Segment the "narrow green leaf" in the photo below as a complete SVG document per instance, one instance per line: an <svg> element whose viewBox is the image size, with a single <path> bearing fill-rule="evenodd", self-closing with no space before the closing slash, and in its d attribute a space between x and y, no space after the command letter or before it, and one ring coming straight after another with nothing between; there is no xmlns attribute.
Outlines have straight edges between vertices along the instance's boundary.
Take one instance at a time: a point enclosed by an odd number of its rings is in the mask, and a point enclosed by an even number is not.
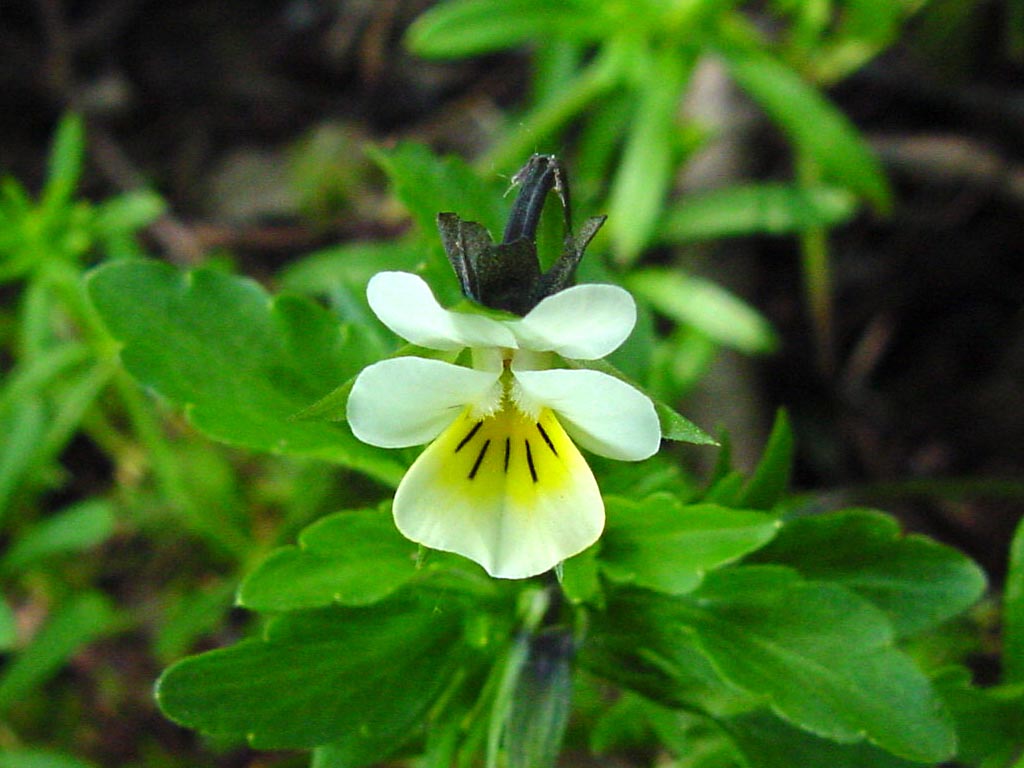
<svg viewBox="0 0 1024 768"><path fill-rule="evenodd" d="M683 505L676 497L666 494L657 494L639 502L613 497L606 499L607 525L599 555L602 568L606 575L616 581L672 594L690 592L700 584L706 572L733 561L766 544L775 534L780 524L772 517L760 512L731 509L710 504Z"/></svg>
<svg viewBox="0 0 1024 768"><path fill-rule="evenodd" d="M829 514L794 519L787 522L773 542L753 556L756 561L781 564L797 569L805 578L841 584L869 600L886 614L899 637L906 637L932 628L964 611L980 598L987 583L983 571L966 556L951 548L919 535L901 535L898 522L892 517L869 510L852 509Z"/></svg>
<svg viewBox="0 0 1024 768"><path fill-rule="evenodd" d="M734 47L722 52L733 78L765 111L802 153L810 157L823 172L827 180L848 188L870 201L880 210L887 210L891 204L889 187L879 162L848 118L795 72L779 60L759 51Z"/></svg>
<svg viewBox="0 0 1024 768"><path fill-rule="evenodd" d="M331 608L285 615L268 626L266 637L188 658L168 669L157 683L157 702L166 715L177 722L211 735L243 735L257 748L303 748L340 743L357 744L369 740L398 748L447 684L463 656L461 614L452 601L402 599L366 608Z"/></svg>
<svg viewBox="0 0 1024 768"><path fill-rule="evenodd" d="M6 651L14 647L17 641L17 633L16 620L13 612L5 600L0 597L0 652Z"/></svg>
<svg viewBox="0 0 1024 768"><path fill-rule="evenodd" d="M656 231L658 241L664 243L683 242L760 234L780 235L798 233L814 227L830 227L848 220L856 211L856 199L847 189L825 186L801 188L794 185L765 183L735 186L690 197L675 204L666 211Z"/></svg>
<svg viewBox="0 0 1024 768"><path fill-rule="evenodd" d="M103 265L88 277L89 294L112 335L124 344L121 360L134 377L185 410L191 422L208 436L227 443L270 452L317 457L359 469L387 483L396 484L405 470L394 454L361 444L347 428L324 422L295 420L293 416L356 374L369 361L358 355L344 326L339 326L330 314L312 302L293 297L271 298L252 281L212 271L180 272L167 265L148 261L123 261Z"/></svg>
<svg viewBox="0 0 1024 768"><path fill-rule="evenodd" d="M334 603L345 605L367 605L385 598L415 576L417 547L399 534L388 511L361 510L334 514L320 520L304 530L299 539L299 547L287 547L277 550L243 581L238 598L239 604L254 610L292 610L325 606Z"/></svg>
<svg viewBox="0 0 1024 768"><path fill-rule="evenodd" d="M0 520L9 511L12 498L17 491L36 455L48 425L46 408L38 397L27 397L6 413L0 412L0 433L5 437L0 443Z"/></svg>
<svg viewBox="0 0 1024 768"><path fill-rule="evenodd" d="M0 754L0 768L94 768L94 764L61 752L38 749L10 749Z"/></svg>
<svg viewBox="0 0 1024 768"><path fill-rule="evenodd" d="M787 413L784 409L778 409L767 444L750 480L744 489L737 506L752 509L762 509L769 510L781 500L788 489L792 467L794 448L794 440Z"/></svg>
<svg viewBox="0 0 1024 768"><path fill-rule="evenodd" d="M673 270L659 268L642 270L629 275L626 282L628 288L662 314L677 322L689 325L720 344L751 354L771 353L777 346L776 336L771 326L762 315L734 295L712 282Z"/></svg>
<svg viewBox="0 0 1024 768"><path fill-rule="evenodd" d="M613 240L617 250L616 258L624 264L633 264L644 248L649 245L671 183L675 164L675 134L680 99L690 68L686 65L681 49L669 46L657 58L651 59L640 77L642 85L633 120L626 138L622 159L615 175L609 195L609 218Z"/></svg>
<svg viewBox="0 0 1024 768"><path fill-rule="evenodd" d="M81 173L84 156L85 141L84 126L81 116L70 112L64 116L58 124L49 159L47 180L41 196L40 207L44 212L44 218L49 220L64 207L69 205Z"/></svg>
<svg viewBox="0 0 1024 768"><path fill-rule="evenodd" d="M578 0L564 0L557 4L539 3L535 0L456 0L436 5L417 19L407 33L406 43L413 52L423 57L450 58L472 56L504 49L543 38L582 39L592 36L595 19L595 6Z"/></svg>
<svg viewBox="0 0 1024 768"><path fill-rule="evenodd" d="M0 673L0 713L4 712L54 675L67 660L83 646L111 630L115 617L113 610L106 598L99 593L87 592L78 594L59 606L27 646Z"/></svg>
<svg viewBox="0 0 1024 768"><path fill-rule="evenodd" d="M107 237L124 234L132 234L152 223L164 213L167 205L162 198L154 192L146 190L125 193L109 199L97 206L94 225L101 235Z"/></svg>
<svg viewBox="0 0 1024 768"><path fill-rule="evenodd" d="M74 505L35 525L13 541L11 545L0 558L0 571L11 573L32 566L42 560L57 555L82 552L100 544L112 535L114 527L114 516L109 502L99 499L92 499Z"/></svg>
<svg viewBox="0 0 1024 768"><path fill-rule="evenodd" d="M236 589L236 582L232 579L206 584L198 589L193 587L173 601L164 611L152 646L161 661L168 663L179 658L192 648L196 640L207 634L211 634L225 626L227 614L231 610Z"/></svg>
<svg viewBox="0 0 1024 768"><path fill-rule="evenodd" d="M1024 683L1024 518L1018 525L1010 547L1009 566L1003 597L1003 656L1004 680L1011 683Z"/></svg>

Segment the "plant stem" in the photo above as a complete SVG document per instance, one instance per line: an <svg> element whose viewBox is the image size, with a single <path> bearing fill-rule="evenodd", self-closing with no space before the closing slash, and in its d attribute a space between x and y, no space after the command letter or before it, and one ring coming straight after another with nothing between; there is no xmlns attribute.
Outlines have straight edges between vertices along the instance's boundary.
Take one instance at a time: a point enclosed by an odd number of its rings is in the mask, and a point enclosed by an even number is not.
<svg viewBox="0 0 1024 768"><path fill-rule="evenodd" d="M829 256L827 230L821 226L812 226L801 233L800 240L803 286L815 340L817 364L822 374L830 378L835 370L835 360L831 265ZM819 170L811 158L802 155L796 162L797 181L801 187L808 189L818 181Z"/></svg>

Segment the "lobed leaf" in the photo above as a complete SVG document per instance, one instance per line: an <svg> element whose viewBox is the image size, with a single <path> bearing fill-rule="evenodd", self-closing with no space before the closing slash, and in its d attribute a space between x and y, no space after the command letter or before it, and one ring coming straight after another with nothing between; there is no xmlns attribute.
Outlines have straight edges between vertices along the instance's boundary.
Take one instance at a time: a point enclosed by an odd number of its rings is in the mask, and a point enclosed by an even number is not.
<svg viewBox="0 0 1024 768"><path fill-rule="evenodd" d="M326 606L335 603L343 605L368 605L387 597L415 576L417 547L399 534L388 511L360 510L339 513L323 518L307 528L300 534L298 547L286 547L276 550L244 580L239 590L238 603L253 610L283 611Z"/></svg>
<svg viewBox="0 0 1024 768"><path fill-rule="evenodd" d="M980 598L986 586L985 574L974 562L956 550L919 535L901 536L898 521L887 515L869 510L853 509L835 513L792 519L785 524L774 541L753 556L756 561L786 565L800 572L807 579L840 584L867 599L886 614L897 636L904 637L922 632L964 611Z"/></svg>
<svg viewBox="0 0 1024 768"><path fill-rule="evenodd" d="M606 647L599 675L611 668L615 679L672 706L700 704L706 711L720 710L730 691L768 702L775 714L798 727L823 738L850 744L865 739L900 757L921 762L936 762L951 758L956 746L954 728L940 698L908 657L894 647L892 631L883 613L855 593L838 585L806 581L787 568L760 566L742 566L711 572L700 587L687 595L670 597L651 592L622 590L609 599L608 618L595 628L594 644ZM693 662L694 655L705 657L718 680L712 679Z"/></svg>
<svg viewBox="0 0 1024 768"><path fill-rule="evenodd" d="M452 601L404 598L364 608L337 607L287 614L269 624L264 638L244 641L234 646L187 658L165 671L157 685L157 702L165 714L176 722L211 735L245 736L255 748L306 748L336 743L358 752L362 744L375 744L380 751L372 759L381 759L404 742L445 687L463 659L462 614Z"/></svg>
<svg viewBox="0 0 1024 768"><path fill-rule="evenodd" d="M602 570L612 580L672 594L682 594L696 589L708 571L733 561L765 545L775 534L779 526L776 518L761 512L731 509L711 504L683 505L676 497L666 494L656 494L640 502L614 497L606 499L607 524L599 555Z"/></svg>
<svg viewBox="0 0 1024 768"><path fill-rule="evenodd" d="M405 468L392 454L360 443L347 428L326 422L295 420L293 416L347 380L369 361L357 352L364 348L353 339L350 328L340 325L315 303L294 297L271 298L253 281L208 270L182 273L165 264L148 261L121 261L100 266L88 278L89 295L112 335L123 344L122 362L134 377L183 409L192 423L211 438L257 450L321 458L358 469L386 483L397 484Z"/></svg>

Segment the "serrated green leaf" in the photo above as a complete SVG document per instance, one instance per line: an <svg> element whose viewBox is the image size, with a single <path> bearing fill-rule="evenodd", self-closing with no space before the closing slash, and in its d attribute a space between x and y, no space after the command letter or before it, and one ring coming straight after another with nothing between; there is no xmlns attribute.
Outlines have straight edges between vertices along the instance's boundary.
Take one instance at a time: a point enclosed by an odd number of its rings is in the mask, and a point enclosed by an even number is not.
<svg viewBox="0 0 1024 768"><path fill-rule="evenodd" d="M564 0L557 4L541 3L536 0L457 0L439 4L420 16L409 29L405 42L413 52L423 57L456 58L482 54L511 47L545 37L581 39L591 36L596 10L591 4L574 0Z"/></svg>
<svg viewBox="0 0 1024 768"><path fill-rule="evenodd" d="M417 547L399 534L388 512L379 510L361 510L334 514L322 519L305 529L299 537L299 547L287 547L274 551L240 586L238 603L253 610L292 610L325 606L334 603L345 605L367 605L387 597L415 576Z"/></svg>
<svg viewBox="0 0 1024 768"><path fill-rule="evenodd" d="M814 227L830 227L848 220L856 211L856 199L848 190L836 187L821 186L804 188L789 184L766 183L736 186L692 196L672 205L664 214L656 231L657 241L663 243L683 242L760 234L780 235L798 233Z"/></svg>
<svg viewBox="0 0 1024 768"><path fill-rule="evenodd" d="M368 740L398 748L447 684L463 657L461 613L452 601L402 599L363 608L331 608L285 615L269 625L265 637L183 660L166 671L157 684L157 702L166 715L177 722L211 735L244 735L257 748L304 748L340 743L356 744Z"/></svg>
<svg viewBox="0 0 1024 768"><path fill-rule="evenodd" d="M1004 678L1006 682L1017 683L1024 683L1024 518L1018 525L1010 547L1008 572L1004 589L1003 606L1003 655Z"/></svg>
<svg viewBox="0 0 1024 768"><path fill-rule="evenodd" d="M920 633L964 611L981 597L987 583L983 571L966 556L951 548L919 535L901 535L898 522L885 514L868 510L852 509L835 513L793 519L786 523L775 540L752 557L756 561L781 564L794 568L808 579L841 584L869 600L886 614L899 638Z"/></svg>
<svg viewBox="0 0 1024 768"><path fill-rule="evenodd" d="M778 344L775 332L761 314L737 297L711 281L684 274L678 271L658 268L635 272L627 277L626 286L660 313L677 322L685 324L703 333L719 344L750 354L762 354L772 352Z"/></svg>
<svg viewBox="0 0 1024 768"><path fill-rule="evenodd" d="M845 187L864 197L881 210L887 210L891 204L889 187L879 162L848 118L793 70L779 60L765 53L751 49L730 48L722 53L734 79L765 111L802 153L812 159L828 180Z"/></svg>
<svg viewBox="0 0 1024 768"><path fill-rule="evenodd" d="M666 494L656 494L640 502L614 497L606 499L607 522L599 557L604 573L612 580L672 594L690 592L700 584L706 572L735 560L766 544L775 534L780 524L772 517L760 512L731 509L711 504L683 505L676 497Z"/></svg>
<svg viewBox="0 0 1024 768"><path fill-rule="evenodd" d="M27 646L6 665L0 675L0 713L4 712L54 675L70 656L82 647L111 630L115 617L112 607L103 595L93 592L84 592L71 597L57 608Z"/></svg>
<svg viewBox="0 0 1024 768"><path fill-rule="evenodd" d="M926 677L893 643L893 633L883 613L851 591L834 584L806 582L784 569L753 566L711 572L699 590L663 606L666 621L678 623L681 632L691 631L717 671L733 685L768 698L776 714L813 734L851 744L865 738L898 756L926 763L949 759L955 751L955 734L951 719Z"/></svg>
<svg viewBox="0 0 1024 768"><path fill-rule="evenodd" d="M295 420L293 416L357 373L368 361L352 353L359 346L350 344L346 332L325 310L309 301L293 297L271 298L253 281L207 270L182 273L167 265L148 261L122 261L98 267L88 278L89 295L112 335L123 344L122 361L131 374L186 411L191 422L208 436L227 443L270 452L309 456L337 462L358 469L387 483L396 484L405 470L393 454L360 443L347 428L324 422Z"/></svg>
<svg viewBox="0 0 1024 768"><path fill-rule="evenodd" d="M99 499L93 499L76 504L33 526L15 540L0 558L0 570L9 573L31 566L48 557L84 551L100 544L113 534L114 518L109 502Z"/></svg>
<svg viewBox="0 0 1024 768"><path fill-rule="evenodd" d="M767 444L750 480L739 497L737 506L750 509L771 509L781 500L788 489L792 467L794 448L794 440L787 413L783 408L777 411Z"/></svg>

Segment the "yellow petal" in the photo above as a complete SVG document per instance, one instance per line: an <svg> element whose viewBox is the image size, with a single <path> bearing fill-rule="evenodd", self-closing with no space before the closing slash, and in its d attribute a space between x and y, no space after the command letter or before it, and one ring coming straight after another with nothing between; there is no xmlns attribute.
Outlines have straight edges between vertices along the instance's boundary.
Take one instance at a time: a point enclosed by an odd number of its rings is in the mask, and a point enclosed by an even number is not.
<svg viewBox="0 0 1024 768"><path fill-rule="evenodd" d="M550 410L543 409L535 422L511 406L481 420L472 418L469 408L422 453L403 479L395 495L394 514L397 527L408 538L432 548L459 553L479 563L493 576L504 578L526 578L552 569L556 564L590 546L599 537L604 525L604 504L589 466Z"/></svg>

